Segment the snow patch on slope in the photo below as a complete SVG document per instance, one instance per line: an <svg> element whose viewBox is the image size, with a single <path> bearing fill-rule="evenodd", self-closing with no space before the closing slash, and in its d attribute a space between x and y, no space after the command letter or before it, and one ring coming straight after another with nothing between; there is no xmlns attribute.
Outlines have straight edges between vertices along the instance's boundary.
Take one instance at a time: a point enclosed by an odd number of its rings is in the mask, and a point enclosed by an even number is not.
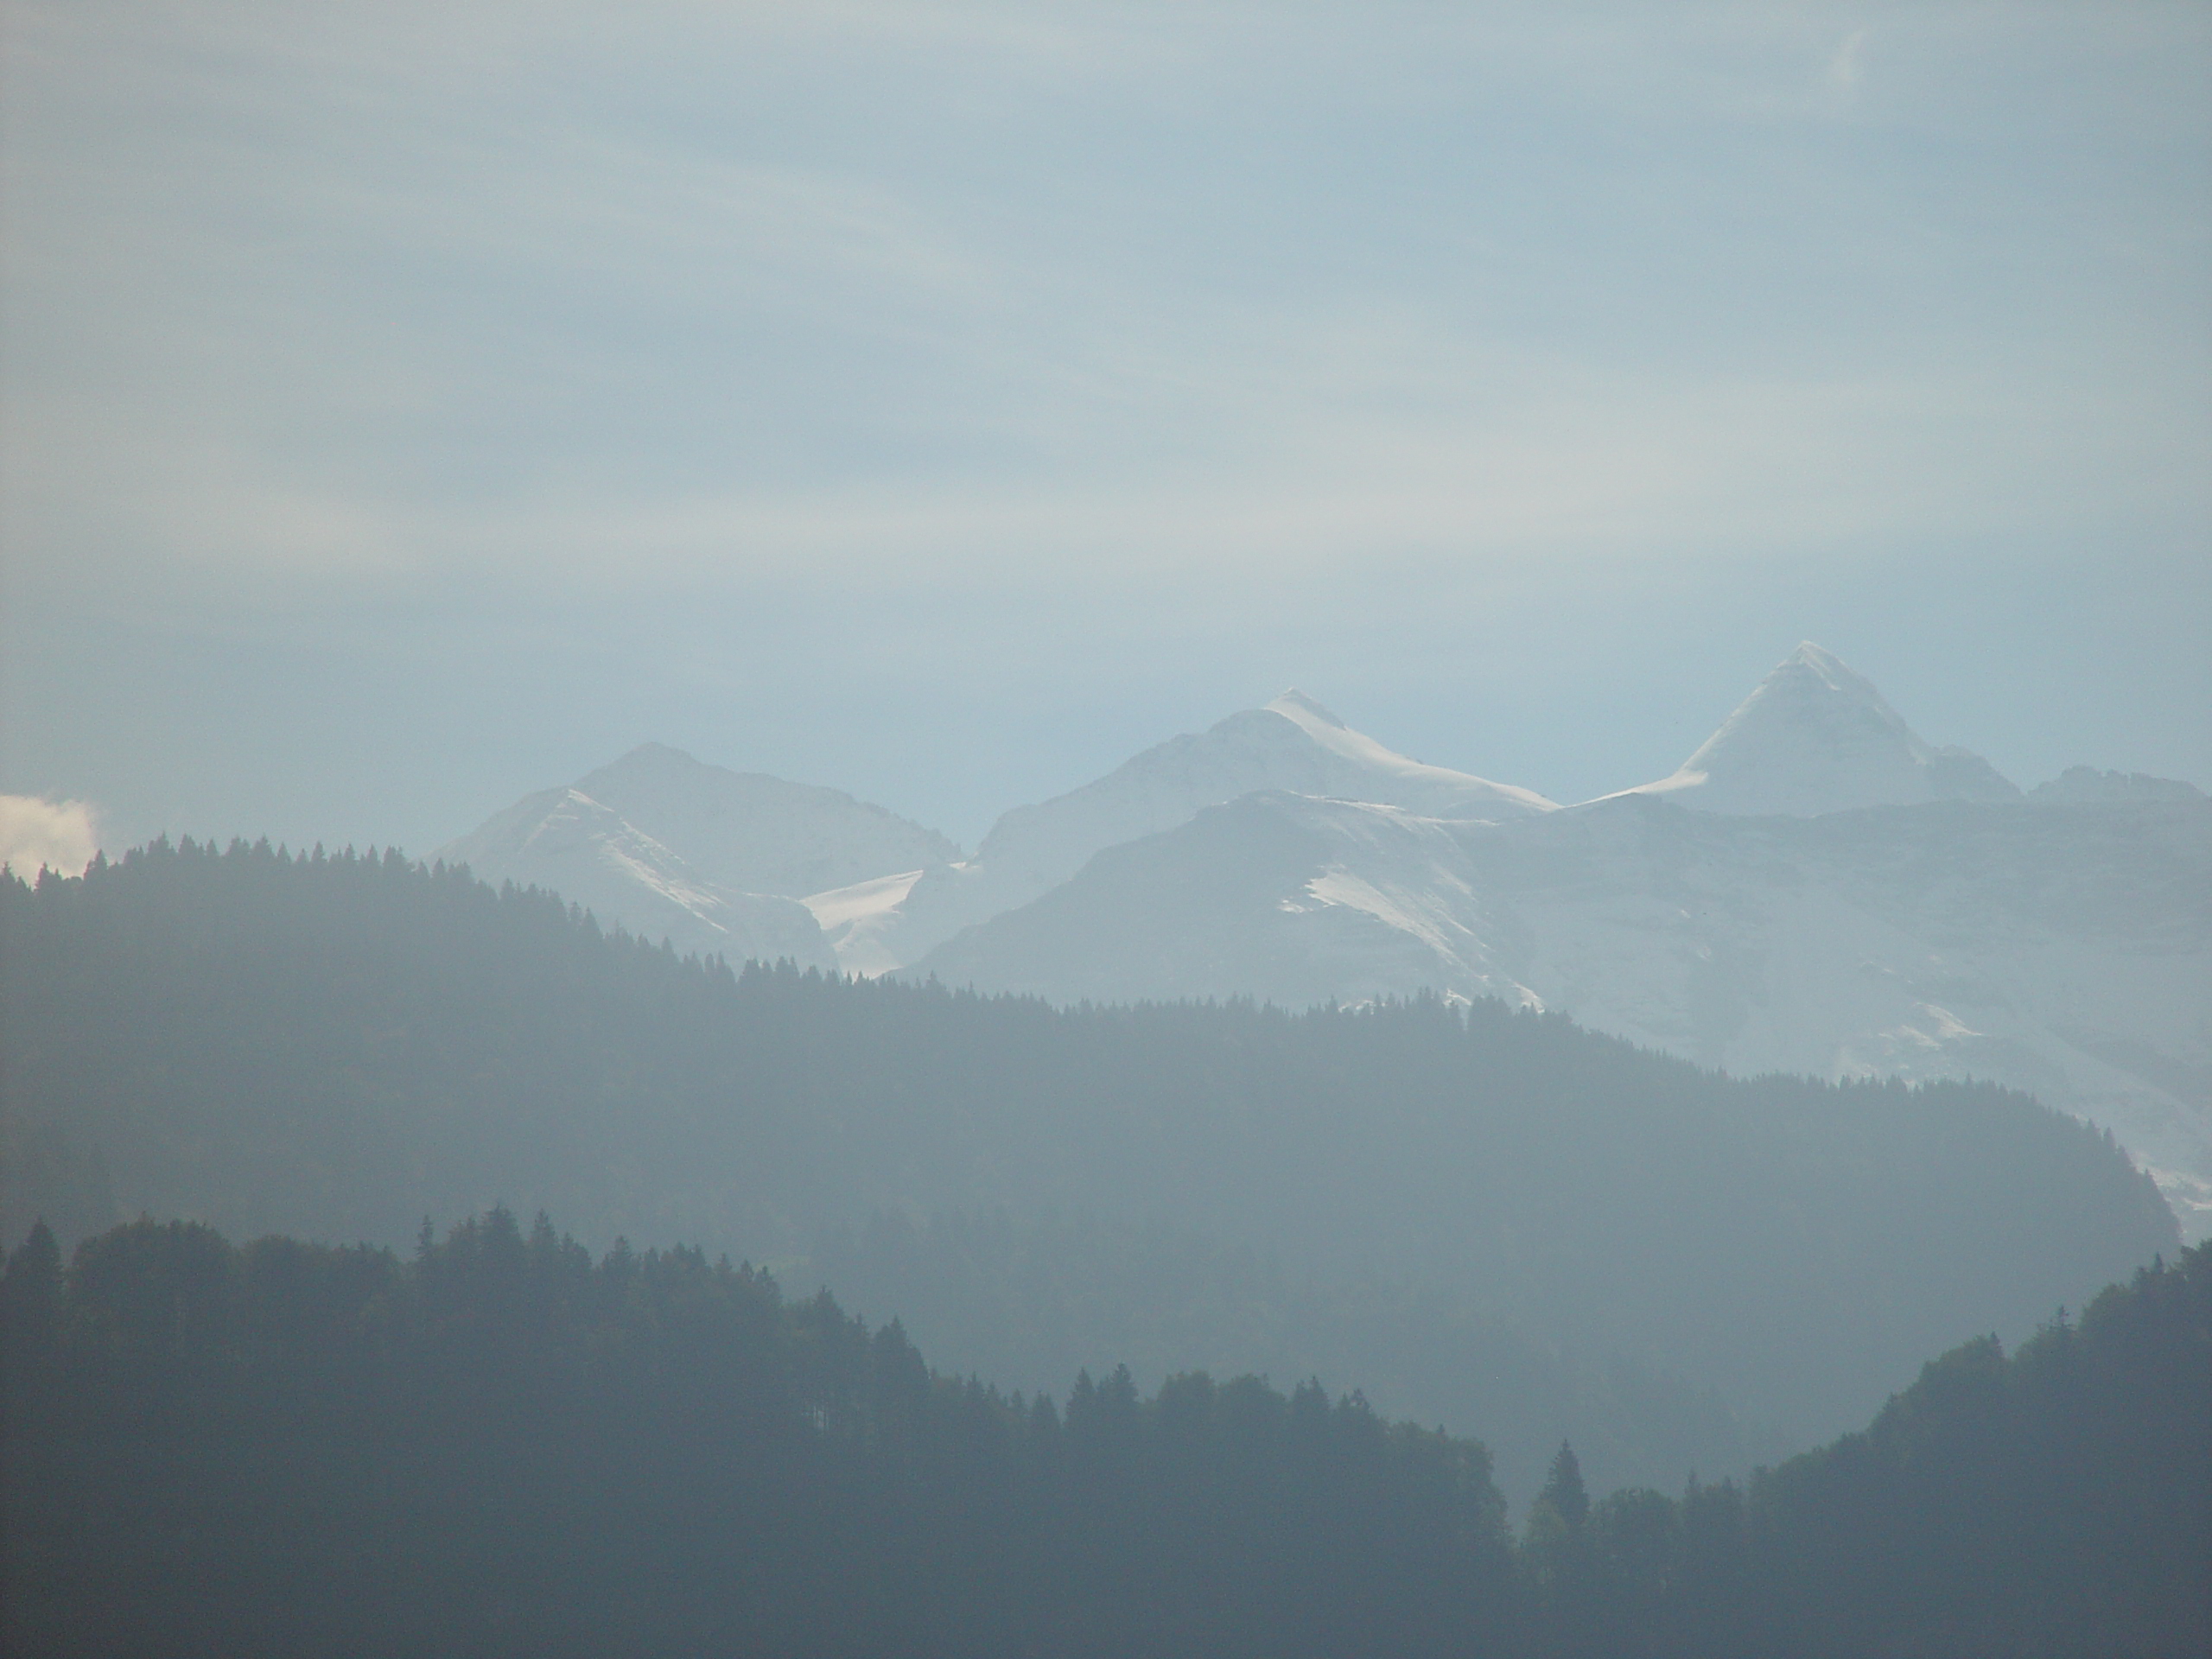
<svg viewBox="0 0 2212 1659"><path fill-rule="evenodd" d="M811 895L803 900L816 919L843 971L859 977L874 978L900 965L880 937L925 872L919 868L877 878Z"/></svg>

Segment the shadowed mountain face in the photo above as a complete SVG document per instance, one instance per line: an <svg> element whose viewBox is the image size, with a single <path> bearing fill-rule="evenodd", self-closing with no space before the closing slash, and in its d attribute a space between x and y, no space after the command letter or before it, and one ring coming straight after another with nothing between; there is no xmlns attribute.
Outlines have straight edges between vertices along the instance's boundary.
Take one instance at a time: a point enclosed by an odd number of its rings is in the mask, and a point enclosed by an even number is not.
<svg viewBox="0 0 2212 1659"><path fill-rule="evenodd" d="M1534 792L1411 760L1351 729L1315 701L1291 689L1262 709L1231 715L1202 734L1181 735L1149 749L1092 784L1043 804L1014 809L1000 817L969 866L930 873L905 898L897 915L880 922L879 936L897 962L912 962L963 927L1027 903L1074 874L1095 853L1185 823L1203 810L1266 790L1381 803L1449 817L1516 818L1555 810L1555 804Z"/></svg>
<svg viewBox="0 0 2212 1659"><path fill-rule="evenodd" d="M939 833L836 790L707 765L665 745L646 744L579 780L576 787L664 843L676 848L704 879L728 888L797 898L890 874L950 863L960 858L960 849Z"/></svg>
<svg viewBox="0 0 2212 1659"><path fill-rule="evenodd" d="M1041 805L1018 808L1002 816L978 851L981 864L1003 867L1039 892L1071 874L1096 851L1181 824L1205 807L1269 790L1389 804L1435 817L1494 819L1519 817L1554 810L1554 804L1532 792L1412 760L1351 729L1320 705L1292 689L1262 709L1232 715L1200 735L1179 737L1138 755L1103 779Z"/></svg>

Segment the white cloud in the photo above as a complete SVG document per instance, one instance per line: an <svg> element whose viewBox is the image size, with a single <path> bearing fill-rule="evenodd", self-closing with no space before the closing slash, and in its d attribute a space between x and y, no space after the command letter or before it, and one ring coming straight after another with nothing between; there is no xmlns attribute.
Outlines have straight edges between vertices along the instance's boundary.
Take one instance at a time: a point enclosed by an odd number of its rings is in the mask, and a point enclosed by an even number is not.
<svg viewBox="0 0 2212 1659"><path fill-rule="evenodd" d="M0 867L23 879L32 879L41 868L49 868L72 876L80 874L99 849L96 811L88 803L74 800L54 801L44 798L0 794Z"/></svg>

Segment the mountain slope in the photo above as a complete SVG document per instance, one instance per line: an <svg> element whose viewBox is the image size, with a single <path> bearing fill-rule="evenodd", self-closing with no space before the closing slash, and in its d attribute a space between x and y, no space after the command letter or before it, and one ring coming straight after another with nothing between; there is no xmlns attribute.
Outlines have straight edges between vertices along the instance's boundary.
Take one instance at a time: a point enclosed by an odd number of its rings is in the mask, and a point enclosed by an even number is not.
<svg viewBox="0 0 2212 1659"><path fill-rule="evenodd" d="M1996 1078L2109 1128L2145 1163L2199 1233L2212 1224L2212 1052L2203 1013L2212 1003L2212 803L2060 808L1943 803L1802 819L1696 814L1636 795L1497 825L1426 819L1384 807L1275 794L1211 809L1181 828L1102 853L1077 877L1031 905L966 931L906 971L988 990L1023 989L1063 1001L1249 995L1294 1007L1436 990L1559 1009L1592 1027L1737 1073Z"/></svg>
<svg viewBox="0 0 2212 1659"><path fill-rule="evenodd" d="M938 834L842 791L713 766L667 746L645 744L565 788L533 794L433 855L490 881L543 887L650 940L668 939L679 949L831 968L837 961L834 943L803 899L823 891L902 875L958 859L959 849Z"/></svg>
<svg viewBox="0 0 2212 1659"><path fill-rule="evenodd" d="M1554 804L1529 791L1413 760L1351 729L1326 709L1294 688L1263 707L1231 715L1202 734L1181 735L1145 751L1093 783L1049 801L1008 810L993 827L971 865L928 873L875 931L888 955L910 963L963 927L1028 902L1075 874L1096 852L1184 823L1202 810L1261 791L1285 791L1383 804L1437 817L1497 819L1531 817L1555 810Z"/></svg>
<svg viewBox="0 0 2212 1659"><path fill-rule="evenodd" d="M1018 988L1061 1003L1249 996L1290 1008L1411 995L1425 988L1514 995L1509 975L1487 976L1462 846L1452 823L1377 805L1265 791L1203 810L1184 826L1102 851L1076 876L1029 905L964 931L905 972L992 992Z"/></svg>
<svg viewBox="0 0 2212 1659"><path fill-rule="evenodd" d="M1747 1574L1787 1635L1767 1649L1813 1656L1914 1653L2186 1656L2212 1651L2212 1249L2201 1245L2100 1293L2073 1324L2063 1310L2012 1355L1986 1335L1929 1362L1864 1432L1791 1460L1751 1484L1747 1503L1755 1519Z"/></svg>
<svg viewBox="0 0 2212 1659"><path fill-rule="evenodd" d="M8 1406L0 1643L17 1656L283 1654L296 1659L411 1659L426 1653L528 1654L546 1659L902 1656L1321 1659L1356 1646L1421 1658L1495 1649L1511 1616L1512 1561L1484 1448L1379 1418L1363 1399L1185 1376L1144 1402L1125 1369L1037 1405L931 1371L895 1323L871 1332L823 1297L786 1302L767 1275L683 1249L603 1255L498 1211L399 1257L269 1237L237 1249L207 1227L140 1221L87 1243L65 1275L49 1238L0 1282L0 1399Z"/></svg>
<svg viewBox="0 0 2212 1659"><path fill-rule="evenodd" d="M620 925L649 940L667 939L681 951L726 955L734 960L790 958L804 965L830 967L835 962L812 913L794 898L744 892L715 883L658 840L580 788L541 791L493 817L472 835L442 849L439 856L487 881L541 887L586 908L609 927Z"/></svg>
<svg viewBox="0 0 2212 1659"><path fill-rule="evenodd" d="M613 808L631 823L674 849L707 880L734 889L798 898L884 875L952 862L961 849L942 835L840 791L708 765L666 745L645 744L579 780L575 787Z"/></svg>
<svg viewBox="0 0 2212 1659"><path fill-rule="evenodd" d="M1081 1010L757 969L741 977L611 940L554 901L382 861L157 847L74 880L0 881L0 1196L14 1236L35 1212L85 1232L142 1212L201 1217L246 1236L276 1230L402 1244L421 1223L507 1205L566 1215L592 1243L694 1241L741 1260L804 1255L825 1225L887 1214L1096 1215L1163 1235L1200 1233L1340 1283L1368 1273L1605 1366L1614 1357L1720 1390L1764 1433L1803 1442L1862 1420L1916 1357L1979 1330L2016 1333L2175 1242L2156 1192L2101 1135L2023 1096L1987 1087L1727 1080L1533 1013L1426 1003L1294 1018L1248 1006ZM1434 1421L1435 1401L1401 1402Z"/></svg>
<svg viewBox="0 0 2212 1659"><path fill-rule="evenodd" d="M1715 812L1810 817L1834 811L1947 799L1994 800L2018 799L2020 791L1980 758L1959 748L1934 749L1917 737L1871 683L1821 648L1808 641L1773 670L1714 734L1670 776L1628 792L1666 795L1683 805Z"/></svg>

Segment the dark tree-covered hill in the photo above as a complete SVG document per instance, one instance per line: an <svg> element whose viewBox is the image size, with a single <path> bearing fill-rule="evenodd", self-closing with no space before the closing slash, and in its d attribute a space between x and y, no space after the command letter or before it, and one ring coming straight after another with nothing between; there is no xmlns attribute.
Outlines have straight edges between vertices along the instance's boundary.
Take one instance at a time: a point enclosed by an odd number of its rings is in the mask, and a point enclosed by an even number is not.
<svg viewBox="0 0 2212 1659"><path fill-rule="evenodd" d="M1867 1655L1974 1656L1975 1659L2057 1659L2058 1656L2195 1656L2212 1651L2212 1245L2199 1245L2100 1294L2075 1324L2061 1313L2009 1357L1994 1337L1971 1341L1934 1361L1861 1432L1753 1477L1747 1489L1694 1484L1678 1502L1650 1491L1623 1491L1588 1507L1555 1481L1523 1529L1523 1569L1542 1602L1545 1649L1630 1659L1640 1654L1857 1659Z"/></svg>
<svg viewBox="0 0 2212 1659"><path fill-rule="evenodd" d="M5 1650L18 1655L1043 1655L1441 1653L1508 1629L1513 1587L1503 1512L1480 1446L1380 1420L1360 1399L1186 1375L1142 1402L1126 1370L1078 1382L1065 1408L931 1374L895 1325L870 1330L823 1296L788 1304L766 1276L684 1249L592 1255L542 1223L526 1236L503 1210L397 1257L268 1237L238 1249L201 1224L133 1223L82 1243L65 1275L50 1232L35 1230L0 1282Z"/></svg>
<svg viewBox="0 0 2212 1659"><path fill-rule="evenodd" d="M1057 1389L1078 1370L1126 1363L1147 1387L1183 1369L1294 1378L1313 1375L1356 1381L1378 1408L1464 1428L1478 1424L1503 1489L1517 1503L1532 1497L1561 1437L1572 1438L1592 1478L1610 1484L1678 1484L1687 1472L1738 1473L1804 1444L1760 1433L1712 1382L1616 1350L1565 1342L1531 1319L1506 1319L1483 1308L1478 1290L1402 1272L1335 1271L1198 1232L1083 1213L1022 1218L1005 1211L912 1217L880 1212L861 1225L829 1227L804 1270L865 1318L899 1318L925 1351L1011 1387Z"/></svg>
<svg viewBox="0 0 2212 1659"><path fill-rule="evenodd" d="M268 1237L238 1249L200 1224L130 1223L80 1243L67 1271L50 1230L36 1228L0 1274L0 1636L10 1655L392 1654L1541 1655L1667 1659L1912 1654L1924 1659L2194 1659L2212 1624L2212 1248L2138 1274L2007 1357L1985 1338L1936 1360L1862 1433L1738 1485L1592 1496L1564 1446L1515 1546L1481 1446L1382 1420L1359 1397L1184 1374L1143 1399L1125 1370L1078 1380L1065 1408L931 1373L896 1324L870 1330L823 1295L788 1303L766 1275L686 1249L592 1255L541 1221L526 1235L500 1210L397 1255Z"/></svg>
<svg viewBox="0 0 2212 1659"><path fill-rule="evenodd" d="M1734 1408L1799 1445L1865 1418L1904 1370L1976 1330L2017 1335L2176 1243L2158 1194L2107 1138L2023 1096L1993 1089L1727 1079L1588 1033L1558 1018L1433 1002L1301 1014L1230 1004L1055 1010L1038 1001L690 962L610 936L545 894L502 891L400 859L158 844L73 880L0 880L0 1120L10 1237L43 1213L69 1238L143 1212L195 1217L229 1231L388 1243L497 1203L562 1214L591 1244L698 1243L756 1260L805 1256L829 1228L887 1215L1093 1216L1149 1236L1201 1235L1341 1285L1372 1274L1604 1366L1614 1357L1725 1393ZM1479 1398L1395 1400L1429 1421L1475 1421Z"/></svg>

